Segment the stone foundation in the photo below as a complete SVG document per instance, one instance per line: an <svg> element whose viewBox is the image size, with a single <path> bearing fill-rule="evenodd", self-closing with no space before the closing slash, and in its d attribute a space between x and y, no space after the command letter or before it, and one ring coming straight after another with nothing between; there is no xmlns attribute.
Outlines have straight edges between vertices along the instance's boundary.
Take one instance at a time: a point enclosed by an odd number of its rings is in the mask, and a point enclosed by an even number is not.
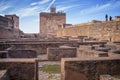
<svg viewBox="0 0 120 80"><path fill-rule="evenodd" d="M36 58L37 56L37 55L36 51L28 50L9 50L8 53L8 57L11 58Z"/></svg>
<svg viewBox="0 0 120 80"><path fill-rule="evenodd" d="M113 75L120 74L120 57L101 57L97 58L63 58L61 62L61 68L62 80L99 80L100 76L100 75L107 74Z"/></svg>
<svg viewBox="0 0 120 80"><path fill-rule="evenodd" d="M78 47L77 52L77 57L107 57L108 55L108 53L106 52L98 51L87 49L80 49L82 48L79 49Z"/></svg>
<svg viewBox="0 0 120 80"><path fill-rule="evenodd" d="M35 76L36 72L35 74L35 59L0 59L0 70L2 70L6 69L8 72L10 80L35 80L36 77Z"/></svg>
<svg viewBox="0 0 120 80"><path fill-rule="evenodd" d="M77 51L76 48L68 47L65 48L65 47L61 48L48 48L47 51L48 60L54 60L52 61L56 60L54 61L59 60L61 60L61 58L73 57L77 57L76 56Z"/></svg>

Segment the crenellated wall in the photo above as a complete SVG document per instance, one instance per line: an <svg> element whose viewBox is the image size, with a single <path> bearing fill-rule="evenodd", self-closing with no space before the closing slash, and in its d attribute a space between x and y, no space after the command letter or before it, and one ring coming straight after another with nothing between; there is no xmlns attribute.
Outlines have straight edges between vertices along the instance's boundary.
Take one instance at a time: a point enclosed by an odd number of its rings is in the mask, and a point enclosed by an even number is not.
<svg viewBox="0 0 120 80"><path fill-rule="evenodd" d="M73 27L66 28L62 29L59 29L57 32L57 37L71 36L71 37L86 36L96 38L102 40L116 41L120 41L120 21L106 21L108 22L102 21L104 22L92 22L81 24L76 25Z"/></svg>

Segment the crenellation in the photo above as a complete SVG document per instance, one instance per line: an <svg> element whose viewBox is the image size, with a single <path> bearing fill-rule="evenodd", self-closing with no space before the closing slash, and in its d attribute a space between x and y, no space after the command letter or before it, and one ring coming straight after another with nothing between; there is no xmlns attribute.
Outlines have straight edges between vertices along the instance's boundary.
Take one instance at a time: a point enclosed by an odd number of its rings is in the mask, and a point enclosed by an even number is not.
<svg viewBox="0 0 120 80"><path fill-rule="evenodd" d="M56 35L56 31L61 27L62 29L64 23L65 25L66 23L66 13L55 13L57 12L52 13L54 12L48 13L41 12L40 15L40 37L47 38L51 37L55 37Z"/></svg>

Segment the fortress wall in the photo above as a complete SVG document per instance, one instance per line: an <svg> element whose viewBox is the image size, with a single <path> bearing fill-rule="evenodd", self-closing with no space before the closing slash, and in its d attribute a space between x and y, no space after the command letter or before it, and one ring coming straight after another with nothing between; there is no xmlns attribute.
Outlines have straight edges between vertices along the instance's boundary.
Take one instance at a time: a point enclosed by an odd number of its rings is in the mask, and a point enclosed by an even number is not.
<svg viewBox="0 0 120 80"><path fill-rule="evenodd" d="M80 36L84 36L88 35L88 26L86 25L85 27L79 26L76 25L75 27L72 27L61 29L60 28L57 32L57 36L60 37L69 36L76 37L80 35Z"/></svg>
<svg viewBox="0 0 120 80"><path fill-rule="evenodd" d="M5 29L0 29L0 38L3 39L8 39L13 38L13 31Z"/></svg>
<svg viewBox="0 0 120 80"><path fill-rule="evenodd" d="M120 41L120 21L110 21L106 22L98 22L92 23L94 22L88 23L83 24L75 25L75 27L71 27L62 29L59 29L57 32L57 37L71 36L71 37L86 36L96 38L102 40L107 40L116 41Z"/></svg>

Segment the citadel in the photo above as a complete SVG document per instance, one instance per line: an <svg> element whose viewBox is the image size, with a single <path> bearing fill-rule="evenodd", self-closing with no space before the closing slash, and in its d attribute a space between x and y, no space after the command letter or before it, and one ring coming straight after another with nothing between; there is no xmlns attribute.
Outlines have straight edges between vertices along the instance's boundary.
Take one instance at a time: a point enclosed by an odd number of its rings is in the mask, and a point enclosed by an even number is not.
<svg viewBox="0 0 120 80"><path fill-rule="evenodd" d="M113 20L111 16L109 19L107 13L104 21L93 20L90 22L78 24L74 25L66 23L66 13L61 11L62 12L56 12L56 8L55 7L51 7L49 12L41 12L39 15L39 30L40 28L39 33L32 34L25 33L21 30L19 28L19 16L15 15L16 14L10 15L0 16L0 80L120 80L120 16L116 16Z"/></svg>

